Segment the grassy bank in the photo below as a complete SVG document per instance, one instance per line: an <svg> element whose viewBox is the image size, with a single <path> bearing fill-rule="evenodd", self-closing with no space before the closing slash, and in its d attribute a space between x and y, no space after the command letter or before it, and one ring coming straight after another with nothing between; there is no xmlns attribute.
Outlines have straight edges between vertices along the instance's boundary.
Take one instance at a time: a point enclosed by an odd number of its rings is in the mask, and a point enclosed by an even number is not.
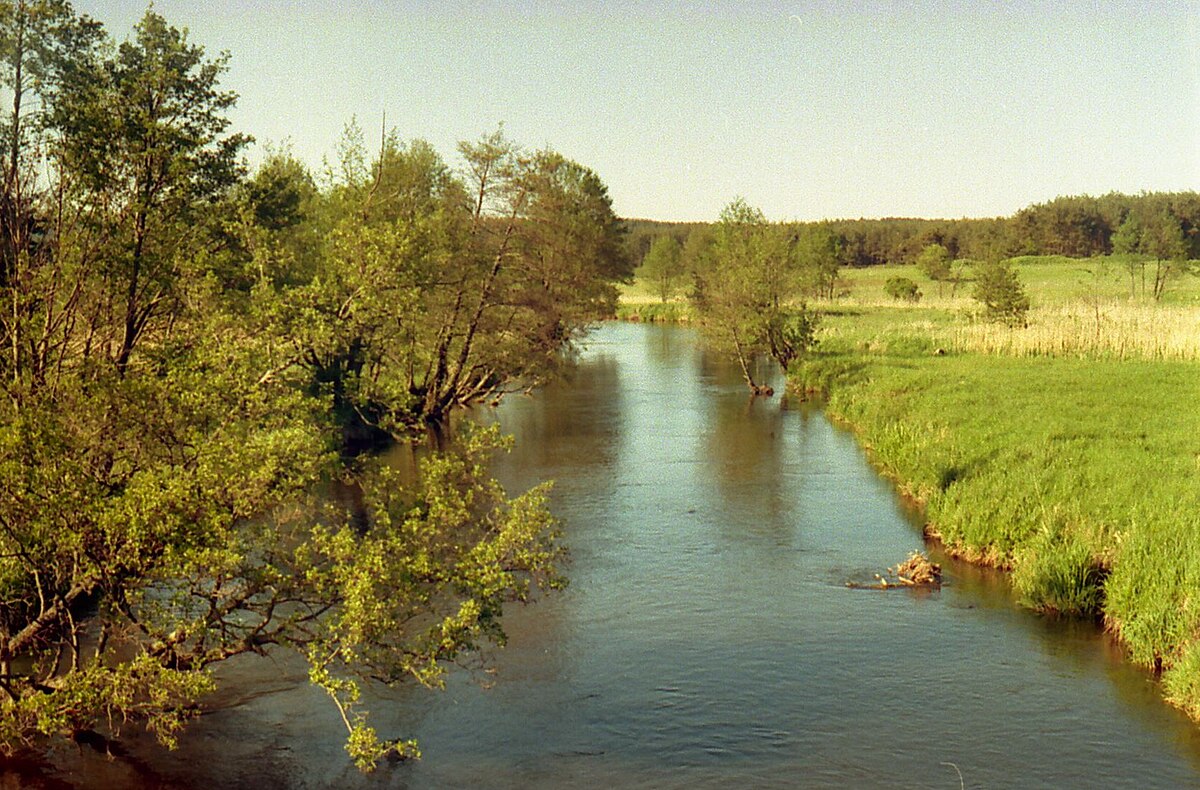
<svg viewBox="0 0 1200 790"><path fill-rule="evenodd" d="M1174 357L1156 353L1152 336L1118 353L1111 346L1065 352L1003 353L953 342L970 322L951 308L857 307L827 308L822 350L796 372L792 386L827 391L831 416L852 425L882 471L924 506L931 530L965 558L1009 568L1024 603L1039 610L1101 617L1141 665L1163 669L1167 697L1200 719L1200 364L1192 351ZM1189 349L1200 342L1194 321Z"/></svg>

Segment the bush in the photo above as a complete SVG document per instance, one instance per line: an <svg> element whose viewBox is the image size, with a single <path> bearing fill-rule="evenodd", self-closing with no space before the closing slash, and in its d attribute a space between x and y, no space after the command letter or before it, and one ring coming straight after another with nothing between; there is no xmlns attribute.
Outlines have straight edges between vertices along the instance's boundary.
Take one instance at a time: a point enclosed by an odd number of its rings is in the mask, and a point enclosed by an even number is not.
<svg viewBox="0 0 1200 790"><path fill-rule="evenodd" d="M1012 265L1007 262L998 262L982 265L977 271L973 297L984 305L984 316L987 320L1003 323L1009 326L1026 326L1026 314L1030 307L1029 298Z"/></svg>
<svg viewBox="0 0 1200 790"><path fill-rule="evenodd" d="M886 294L896 300L903 300L915 303L921 299L922 294L915 282L908 278L904 277L891 277L886 282L884 288Z"/></svg>

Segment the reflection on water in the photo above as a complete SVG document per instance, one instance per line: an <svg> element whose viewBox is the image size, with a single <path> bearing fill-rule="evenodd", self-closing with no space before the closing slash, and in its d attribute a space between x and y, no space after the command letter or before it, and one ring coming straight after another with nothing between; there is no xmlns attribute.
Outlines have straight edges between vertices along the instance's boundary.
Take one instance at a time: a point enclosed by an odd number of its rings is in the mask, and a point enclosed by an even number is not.
<svg viewBox="0 0 1200 790"><path fill-rule="evenodd" d="M692 333L677 327L612 324L597 332L570 381L506 402L493 417L517 437L515 451L497 459L497 473L513 491L554 477L554 509L563 521L573 557L568 591L508 612L509 646L495 655L487 672L457 672L441 695L408 688L375 700L380 732L418 736L426 759L361 777L346 769L334 713L290 663L233 666L227 673L240 684L223 694L227 707L202 718L178 754L164 756L134 738L117 761L62 753L22 775L34 786L131 784L204 787L248 782L261 786L514 787L959 787L958 766L968 787L1175 787L1200 785L1200 739L1194 726L1162 704L1154 681L1121 661L1119 651L1090 624L1046 620L1017 609L1003 577L934 555L947 568L947 587L935 592L848 590L845 581L868 579L921 545L919 524L868 466L852 438L813 411L775 398L750 401L736 370L700 350Z"/></svg>

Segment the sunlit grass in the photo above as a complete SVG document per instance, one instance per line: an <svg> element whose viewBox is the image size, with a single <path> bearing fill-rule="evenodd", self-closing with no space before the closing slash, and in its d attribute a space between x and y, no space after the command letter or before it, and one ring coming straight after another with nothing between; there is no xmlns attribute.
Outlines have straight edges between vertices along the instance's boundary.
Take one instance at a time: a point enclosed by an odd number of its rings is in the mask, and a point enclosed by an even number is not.
<svg viewBox="0 0 1200 790"><path fill-rule="evenodd" d="M1040 355L1157 359L1200 360L1200 307L1150 305L1143 303L1095 303L1072 303L1032 309L1028 316L1028 327L1018 328L971 320L960 322L945 337L946 345L960 351L1027 356Z"/></svg>

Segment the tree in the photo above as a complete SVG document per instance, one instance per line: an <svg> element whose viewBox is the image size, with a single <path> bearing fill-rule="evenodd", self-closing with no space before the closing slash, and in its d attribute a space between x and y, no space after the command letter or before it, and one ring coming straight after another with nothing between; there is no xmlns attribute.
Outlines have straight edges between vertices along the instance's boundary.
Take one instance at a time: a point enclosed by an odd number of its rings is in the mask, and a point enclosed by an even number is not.
<svg viewBox="0 0 1200 790"><path fill-rule="evenodd" d="M918 269L930 279L940 284L950 278L952 257L946 247L935 243L925 247L917 258L916 263Z"/></svg>
<svg viewBox="0 0 1200 790"><path fill-rule="evenodd" d="M115 55L61 87L53 124L61 133L64 167L79 176L88 199L107 208L102 231L113 240L106 251L110 276L123 293L117 307L121 312L121 331L113 350L117 367L123 371L136 345L153 321L169 319L170 307L180 297L173 285L191 253L196 252L196 235L216 203L243 174L237 153L250 139L243 134L225 134L230 122L225 114L236 102L236 93L219 90L219 79L227 68L227 56L207 60L203 47L191 44L185 32L168 25L165 19L150 9L135 27L135 38L120 45Z"/></svg>
<svg viewBox="0 0 1200 790"><path fill-rule="evenodd" d="M793 253L797 272L803 289L813 296L819 298L832 299L835 293L844 246L843 241L827 223L803 226L797 230Z"/></svg>
<svg viewBox="0 0 1200 790"><path fill-rule="evenodd" d="M0 196L0 225L7 245L0 251L0 284L17 277L18 258L29 251L32 234L36 233L35 220L31 212L38 188L38 171L30 151L48 131L50 117L65 75L80 69L94 57L100 40L100 26L92 20L77 15L66 0L12 0L0 3L0 79L11 98L11 105L0 123L0 137L4 159L3 192Z"/></svg>
<svg viewBox="0 0 1200 790"><path fill-rule="evenodd" d="M525 153L498 132L459 146L464 168L456 174L425 141L402 142L393 134L384 134L378 158L370 164L360 134L352 128L344 144L340 171L330 182L323 212L328 217L325 249L308 279L297 275L265 288L261 302L277 305L266 321L288 327L275 356L280 366L297 365L310 369L316 387L330 393L350 451L431 427L441 430L453 409L538 385L561 368L569 345L593 322L612 313L616 300L615 283L631 276L621 224L613 212L606 188L594 172L551 151Z"/></svg>
<svg viewBox="0 0 1200 790"><path fill-rule="evenodd" d="M659 236L655 239L642 262L638 275L640 279L652 284L661 299L662 303L669 301L678 290L685 272L682 259L682 248L674 236Z"/></svg>
<svg viewBox="0 0 1200 790"><path fill-rule="evenodd" d="M986 263L977 268L973 297L984 305L984 316L986 320L1000 322L1014 327L1026 325L1026 314L1031 306L1028 297L1012 264L1006 261Z"/></svg>
<svg viewBox="0 0 1200 790"><path fill-rule="evenodd" d="M1135 297L1139 273L1141 274L1142 292L1145 292L1145 269L1146 259L1141 250L1142 237L1143 233L1141 222L1135 214L1131 213L1122 222L1112 237L1112 245L1114 254L1124 259L1126 269L1129 275L1130 283L1130 298Z"/></svg>
<svg viewBox="0 0 1200 790"><path fill-rule="evenodd" d="M901 277L891 277L886 281L884 289L886 294L896 300L903 300L915 303L919 301L922 295L916 283L909 278Z"/></svg>
<svg viewBox="0 0 1200 790"><path fill-rule="evenodd" d="M253 181L244 182L235 154L244 138L226 133L232 96L217 84L223 66L150 11L130 42L102 57L86 51L44 100L47 114L37 146L19 133L15 173L39 173L0 228L9 257L0 286L0 573L0 754L92 730L110 738L137 722L171 745L215 682L212 667L233 656L296 649L343 715L350 754L365 768L385 753L416 754L411 742L380 740L366 721L360 686L412 678L436 687L445 660L498 639L502 603L558 584L556 531L541 488L511 498L487 475L486 458L502 441L486 430L425 458L415 480L401 479L370 457L343 464L332 408L335 379L321 381L322 366L339 364L350 408L387 396L404 373L386 365L429 360L446 311L461 287L463 314L476 317L509 305L522 290L493 271L517 260L518 251L495 236L519 230L474 212L461 182L423 145L390 148L374 173L322 197L296 162L273 157ZM578 291L571 319L598 309L609 292L580 278L563 257L590 251L587 264L607 278L620 272L612 225L592 221L608 206L602 188L587 169L542 157L529 160L530 192L541 204L519 199L524 275L552 262L563 274L562 291ZM472 363L460 331L494 332L496 347L522 349L496 324L454 324L446 347L450 373ZM337 477L363 490L362 509L321 500L316 484ZM559 217L558 236L537 226ZM546 345L562 348L562 329ZM546 319L562 322L566 307Z"/></svg>
<svg viewBox="0 0 1200 790"><path fill-rule="evenodd" d="M754 381L750 366L757 354L770 354L784 368L815 344L816 316L803 304L790 304L799 289L792 238L787 228L767 223L760 210L751 207L739 198L725 208L714 230L712 246L702 268L697 271L692 300L710 342L731 354L738 362L748 387L755 394L771 394L771 390Z"/></svg>
<svg viewBox="0 0 1200 790"><path fill-rule="evenodd" d="M1153 297L1156 302L1161 300L1169 282L1189 270L1187 255L1188 251L1180 221L1169 208L1164 207L1155 212L1150 218L1143 230L1141 249L1154 263Z"/></svg>
<svg viewBox="0 0 1200 790"><path fill-rule="evenodd" d="M1126 218L1113 236L1113 251L1124 257L1130 277L1131 298L1140 276L1141 293L1145 296L1147 263L1153 263L1152 298L1160 302L1170 281L1191 270L1188 260L1190 249L1183 227L1184 223L1176 214L1169 200L1160 197L1148 196Z"/></svg>

